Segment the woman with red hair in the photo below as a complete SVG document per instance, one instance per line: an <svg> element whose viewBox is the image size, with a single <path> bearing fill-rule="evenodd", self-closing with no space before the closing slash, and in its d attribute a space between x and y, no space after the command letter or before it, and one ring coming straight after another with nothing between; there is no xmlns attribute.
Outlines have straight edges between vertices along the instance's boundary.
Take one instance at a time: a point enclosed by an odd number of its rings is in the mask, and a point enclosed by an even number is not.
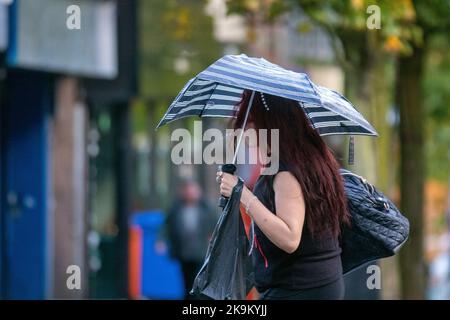
<svg viewBox="0 0 450 320"><path fill-rule="evenodd" d="M269 155L272 143L278 143L279 157L279 171L273 175L261 175L252 191L244 187L241 197L241 203L255 223L255 249L253 255L256 287L261 294L261 299L342 299L344 294L344 286L340 253L341 249L339 239L342 224L348 223L349 219L343 185L339 172L339 165L328 147L311 125L305 114L296 101L256 92L245 129L279 129L279 141L267 141ZM237 181L236 176L222 172L217 172L221 195L229 197ZM246 89L233 127L242 128L251 92Z"/></svg>

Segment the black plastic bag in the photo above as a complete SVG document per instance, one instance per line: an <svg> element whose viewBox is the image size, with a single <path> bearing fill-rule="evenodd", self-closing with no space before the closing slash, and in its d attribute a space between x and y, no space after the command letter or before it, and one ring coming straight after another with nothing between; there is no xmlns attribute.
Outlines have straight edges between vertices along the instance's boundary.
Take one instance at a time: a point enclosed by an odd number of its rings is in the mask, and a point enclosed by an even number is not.
<svg viewBox="0 0 450 320"><path fill-rule="evenodd" d="M254 273L251 258L248 254L250 247L240 212L240 199L243 186L243 182L240 178L238 182L234 188L227 204L223 210L214 230L207 252L204 263L195 279L191 293L196 295L201 294L217 300L236 300L245 299L248 293L254 285Z"/></svg>

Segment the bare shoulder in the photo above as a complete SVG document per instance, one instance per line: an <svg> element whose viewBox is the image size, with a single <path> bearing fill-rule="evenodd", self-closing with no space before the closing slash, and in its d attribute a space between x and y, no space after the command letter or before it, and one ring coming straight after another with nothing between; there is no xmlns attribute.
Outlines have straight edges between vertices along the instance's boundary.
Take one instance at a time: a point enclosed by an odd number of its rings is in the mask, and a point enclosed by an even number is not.
<svg viewBox="0 0 450 320"><path fill-rule="evenodd" d="M287 171L283 171L278 173L275 177L273 187L275 192L278 196L293 197L298 197L302 195L301 187L299 183L292 173Z"/></svg>

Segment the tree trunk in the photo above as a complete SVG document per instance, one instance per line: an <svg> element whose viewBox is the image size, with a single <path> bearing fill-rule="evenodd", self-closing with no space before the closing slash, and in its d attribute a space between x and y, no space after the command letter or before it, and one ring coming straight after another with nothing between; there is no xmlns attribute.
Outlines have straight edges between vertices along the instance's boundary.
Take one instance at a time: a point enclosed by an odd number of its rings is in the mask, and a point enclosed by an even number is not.
<svg viewBox="0 0 450 320"><path fill-rule="evenodd" d="M342 32L339 37L344 44L347 65L343 66L346 76L346 95L369 122L373 124L379 134L379 138L361 137L355 138L355 164L350 169L366 178L388 195L392 183L389 174L391 168L391 131L389 126L386 122L386 117L389 107L390 91L392 80L388 73L389 65L392 61L388 55L380 50L381 46L381 41L378 35L374 33L359 35L354 33ZM382 292L367 290L364 280L367 276L365 269L360 269L360 276L355 276L354 280L348 279L346 285L350 291L358 292L358 294L348 294L347 298L377 299L382 298L394 299L398 297L398 270L395 259L388 259L379 262L382 269ZM344 149L344 154L348 153ZM364 286L360 286L363 281Z"/></svg>
<svg viewBox="0 0 450 320"><path fill-rule="evenodd" d="M390 101L392 101L391 90L393 83L391 68L394 61L392 56L381 50L382 46L382 39L379 38L379 34L368 32L369 51L373 53L370 56L373 71L368 74L369 80L370 99L369 100L370 108L368 116L379 135L377 138L362 138L374 147L374 156L376 171L376 180L372 181L377 187L388 196L392 195L392 187L396 185L396 181L394 172L397 168L396 164L398 159L393 153L392 134L391 126L387 121L387 117ZM382 299L398 299L400 295L398 257L395 256L388 259L383 259L379 261L379 265L382 271L382 290L378 297Z"/></svg>
<svg viewBox="0 0 450 320"><path fill-rule="evenodd" d="M400 141L401 163L400 167L401 205L402 213L410 220L410 235L409 240L400 252L401 284L401 291L403 299L423 299L425 295L426 280L426 273L424 261L423 226L424 188L425 169L424 162L424 111L421 82L423 76L424 48L415 48L411 56L399 58L397 73L397 104L400 110Z"/></svg>
<svg viewBox="0 0 450 320"><path fill-rule="evenodd" d="M358 33L350 33L346 31L340 31L339 36L342 42L345 52L345 60L346 64L342 66L345 73L345 94L350 100L369 122L373 122L371 110L373 96L373 81L376 68L374 56L374 51L369 50L369 44L365 35ZM375 182L376 176L376 170L375 151L373 139L362 137L355 137L355 155L354 164L350 168L352 171L365 177L368 181ZM347 150L344 150L344 155L347 155Z"/></svg>

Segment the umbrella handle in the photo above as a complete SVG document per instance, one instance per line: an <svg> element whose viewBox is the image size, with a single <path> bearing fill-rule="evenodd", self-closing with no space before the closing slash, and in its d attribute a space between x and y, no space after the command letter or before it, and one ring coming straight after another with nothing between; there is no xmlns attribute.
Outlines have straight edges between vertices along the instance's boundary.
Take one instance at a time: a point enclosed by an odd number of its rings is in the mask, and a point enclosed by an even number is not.
<svg viewBox="0 0 450 320"><path fill-rule="evenodd" d="M226 172L224 173L234 174L236 170L236 166L235 165L237 158L239 148L241 143L248 118L251 107L252 107L255 94L255 91L252 91L252 92L248 106L246 112L242 128L238 141L233 159L232 164L226 164L219 166L219 171ZM223 209L226 205L229 199L229 198L222 196L219 198L219 202L218 206Z"/></svg>
<svg viewBox="0 0 450 320"><path fill-rule="evenodd" d="M233 164L225 164L220 166L219 166L218 170L226 173L233 174L234 174L236 170L236 166ZM228 197L222 196L219 199L218 206L221 208L225 208L226 205L229 199Z"/></svg>

